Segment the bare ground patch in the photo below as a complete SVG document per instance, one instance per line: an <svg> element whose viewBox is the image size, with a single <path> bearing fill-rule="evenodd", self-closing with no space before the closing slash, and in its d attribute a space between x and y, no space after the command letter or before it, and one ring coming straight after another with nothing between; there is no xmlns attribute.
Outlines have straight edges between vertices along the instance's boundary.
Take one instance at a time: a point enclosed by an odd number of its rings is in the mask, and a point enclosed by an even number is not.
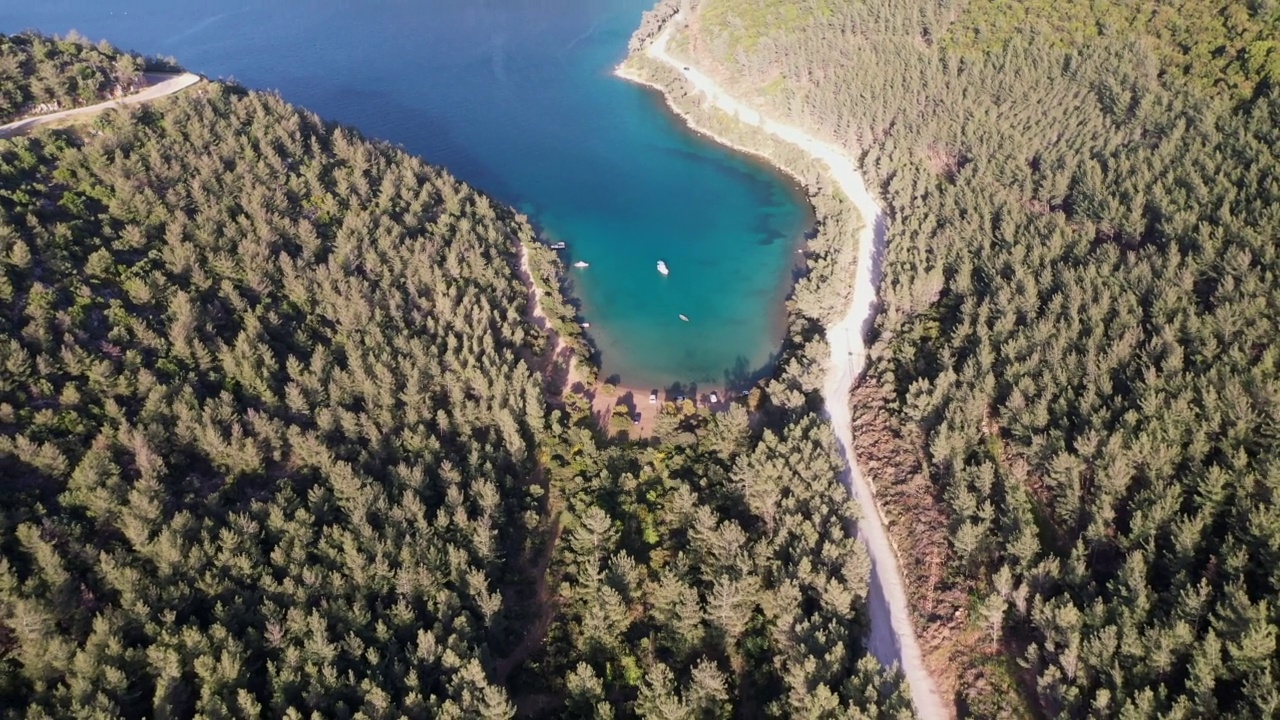
<svg viewBox="0 0 1280 720"><path fill-rule="evenodd" d="M873 483L878 504L887 522L887 530L897 550L911 612L927 668L937 684L939 692L956 716L1022 717L1026 715L1009 671L1008 659L970 610L979 589L956 570L956 559L949 543L949 518L941 495L942 489L931 482L923 449L925 440L916 428L903 425L889 411L890 392L869 379L856 386L852 398L854 451L865 474Z"/></svg>

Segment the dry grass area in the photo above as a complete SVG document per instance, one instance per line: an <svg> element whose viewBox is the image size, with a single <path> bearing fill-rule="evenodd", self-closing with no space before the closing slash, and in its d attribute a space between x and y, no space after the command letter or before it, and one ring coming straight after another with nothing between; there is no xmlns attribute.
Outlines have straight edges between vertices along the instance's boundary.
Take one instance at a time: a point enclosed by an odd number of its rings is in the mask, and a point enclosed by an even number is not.
<svg viewBox="0 0 1280 720"><path fill-rule="evenodd" d="M955 558L948 540L948 518L939 489L929 480L923 452L923 438L916 428L901 425L888 410L889 392L867 380L855 388L852 399L854 449L864 474L872 481L879 506L887 522L887 529L895 546L921 648L940 695L958 717L1025 717L1029 715L1016 690L1007 661L972 610L977 588L954 569Z"/></svg>

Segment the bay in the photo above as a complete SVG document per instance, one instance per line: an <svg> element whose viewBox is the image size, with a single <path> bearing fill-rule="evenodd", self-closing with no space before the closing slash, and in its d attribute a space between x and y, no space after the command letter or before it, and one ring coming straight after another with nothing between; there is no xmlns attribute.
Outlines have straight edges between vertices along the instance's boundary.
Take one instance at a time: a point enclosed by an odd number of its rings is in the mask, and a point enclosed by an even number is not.
<svg viewBox="0 0 1280 720"><path fill-rule="evenodd" d="M396 144L527 213L548 239L567 242L566 261L588 261L589 268L568 270L606 376L617 375L630 387L665 387L680 381L729 386L766 370L781 344L784 301L798 256L795 251L813 219L800 189L774 169L690 133L651 90L623 82L611 74L650 0L241 0L234 2L176 2L172 0L6 0L0 3L0 33L30 28L63 35L70 30L150 55L173 56L185 67L213 78L231 78L251 88L276 90L287 100ZM660 258L671 268L667 277L655 270Z"/></svg>

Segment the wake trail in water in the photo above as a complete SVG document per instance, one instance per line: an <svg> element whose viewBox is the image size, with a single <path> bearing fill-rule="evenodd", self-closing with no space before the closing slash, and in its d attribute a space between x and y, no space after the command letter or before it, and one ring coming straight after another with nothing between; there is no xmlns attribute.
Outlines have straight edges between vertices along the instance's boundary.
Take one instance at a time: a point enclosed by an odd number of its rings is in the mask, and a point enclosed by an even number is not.
<svg viewBox="0 0 1280 720"><path fill-rule="evenodd" d="M164 41L164 45L170 45L202 31L218 21L230 16L247 12L250 8L241 8L243 9L218 14L204 19L200 21L195 25L180 33Z"/></svg>
<svg viewBox="0 0 1280 720"><path fill-rule="evenodd" d="M598 31L600 23L599 20L595 20L589 29L569 42L561 51L562 54L568 52L580 42L593 36Z"/></svg>
<svg viewBox="0 0 1280 720"><path fill-rule="evenodd" d="M508 77L506 71L506 55L503 48L506 39L504 35L496 35L493 42L491 58L491 69L496 79L504 85L508 83Z"/></svg>

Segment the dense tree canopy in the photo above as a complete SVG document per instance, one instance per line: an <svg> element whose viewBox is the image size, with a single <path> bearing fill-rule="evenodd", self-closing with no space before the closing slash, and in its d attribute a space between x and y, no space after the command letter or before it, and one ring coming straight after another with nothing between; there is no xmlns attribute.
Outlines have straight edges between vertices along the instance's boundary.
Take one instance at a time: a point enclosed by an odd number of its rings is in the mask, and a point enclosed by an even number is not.
<svg viewBox="0 0 1280 720"><path fill-rule="evenodd" d="M912 713L901 687L862 650L868 571L830 430L812 410L815 325L798 316L782 369L744 404L716 416L687 403L665 407L654 442L608 440L578 391L551 407L536 366L553 339L527 320L528 289L519 279L518 243L529 247L528 267L555 329L576 329L557 282L556 263L523 219L422 161L291 108L274 96L205 83L149 106L103 114L72 128L0 141L0 592L0 717L135 716L513 717L719 718L732 716L904 718ZM586 362L581 337L565 338Z"/></svg>
<svg viewBox="0 0 1280 720"><path fill-rule="evenodd" d="M139 82L147 62L140 56L119 51L106 42L92 44L74 32L66 38L51 38L31 32L7 36L0 33L0 124L45 109L62 109L95 103L115 92L127 92Z"/></svg>
<svg viewBox="0 0 1280 720"><path fill-rule="evenodd" d="M505 694L487 680L483 664L509 633L503 557L519 551L528 501L519 489L543 413L539 383L513 353L530 339L521 313L523 289L508 269L512 233L529 232L488 200L421 162L319 123L267 95L238 96L212 85L205 96L101 120L84 140L54 135L0 143L0 256L5 257L0 444L4 494L1 622L7 636L1 693L54 714L247 714L308 707L329 714L419 712L467 717L506 708Z"/></svg>
<svg viewBox="0 0 1280 720"><path fill-rule="evenodd" d="M747 410L739 405L720 415L696 411L688 404L666 408L659 424L660 439L651 447L601 447L583 427L572 428L557 439L553 503L567 524L551 571L562 581L561 612L550 628L548 644L512 686L534 695L556 687L569 698L570 717L611 717L623 702L632 700L636 715L653 718L728 718L731 708L748 717L911 718L910 700L861 649L869 560L854 536L856 512L845 488L834 481L840 471L831 452L832 432L810 412L796 417L779 431L753 432Z"/></svg>
<svg viewBox="0 0 1280 720"><path fill-rule="evenodd" d="M1067 49L1106 37L1120 36L1149 44L1163 71L1175 80L1192 82L1207 90L1215 88L1247 96L1262 82L1274 84L1280 80L1280 5L1269 2L1240 2L1236 0L1179 0L1172 2L1033 2L1025 0L973 0L941 38L949 52L980 59L984 54L999 52L1004 46L1031 38L1035 43L1046 43Z"/></svg>
<svg viewBox="0 0 1280 720"><path fill-rule="evenodd" d="M886 207L889 235L870 381L887 387L897 421L918 428L928 480L950 516L950 579L978 597L969 617L1012 659L1010 679L1049 717L1274 717L1280 710L1280 565L1280 256L1280 101L1274 50L1280 22L1274 3L1223 2L1170 4L1003 1L704 0L672 47L779 117L803 124L855 151ZM1018 713L1017 705L969 685L957 688L958 706L976 714Z"/></svg>

